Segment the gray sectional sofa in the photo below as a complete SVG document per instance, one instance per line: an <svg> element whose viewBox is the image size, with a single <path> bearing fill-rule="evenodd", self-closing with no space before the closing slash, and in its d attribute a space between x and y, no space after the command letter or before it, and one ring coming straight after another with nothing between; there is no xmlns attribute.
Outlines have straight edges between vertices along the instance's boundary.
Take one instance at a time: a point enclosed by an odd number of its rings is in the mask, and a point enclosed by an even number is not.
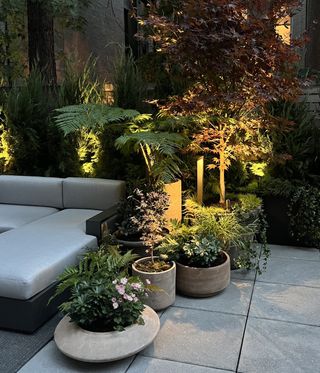
<svg viewBox="0 0 320 373"><path fill-rule="evenodd" d="M103 221L111 224L115 221L117 204L124 195L125 191L125 183L121 181L100 179L70 178L63 179L57 178L18 176L1 175L0 181L0 328L13 329L31 333L56 312L58 304L64 300L63 295L48 305L48 301L55 290L57 276L63 272L66 267L77 263L80 255L89 249L97 247L99 238L100 226Z"/></svg>

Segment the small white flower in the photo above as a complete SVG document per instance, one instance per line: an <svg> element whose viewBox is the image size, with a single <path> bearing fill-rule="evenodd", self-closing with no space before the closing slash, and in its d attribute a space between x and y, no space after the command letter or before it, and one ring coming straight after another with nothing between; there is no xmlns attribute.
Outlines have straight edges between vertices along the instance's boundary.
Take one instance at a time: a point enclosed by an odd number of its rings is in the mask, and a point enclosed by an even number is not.
<svg viewBox="0 0 320 373"><path fill-rule="evenodd" d="M149 285L151 284L151 281L148 279L146 279L146 284Z"/></svg>
<svg viewBox="0 0 320 373"><path fill-rule="evenodd" d="M113 303L113 308L116 309L119 307L119 304L116 302Z"/></svg>
<svg viewBox="0 0 320 373"><path fill-rule="evenodd" d="M120 281L121 284L126 285L128 281L127 278L121 278Z"/></svg>

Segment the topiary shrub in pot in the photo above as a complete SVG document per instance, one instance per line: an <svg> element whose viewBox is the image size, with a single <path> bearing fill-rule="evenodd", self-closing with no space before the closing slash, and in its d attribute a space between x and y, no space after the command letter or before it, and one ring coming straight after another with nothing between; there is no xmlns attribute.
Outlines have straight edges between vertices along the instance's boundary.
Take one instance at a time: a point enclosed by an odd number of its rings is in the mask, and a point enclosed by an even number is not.
<svg viewBox="0 0 320 373"><path fill-rule="evenodd" d="M166 227L167 223L165 217L168 206L168 199L167 194L163 191L161 186L152 186L149 184L143 184L138 187L135 187L128 196L122 203L120 207L120 212L121 220L115 233L118 243L125 249L133 249L135 253L142 257L146 255L147 246L145 244L145 240L149 234L149 224L154 225L151 228L154 243L159 242L166 232Z"/></svg>
<svg viewBox="0 0 320 373"><path fill-rule="evenodd" d="M153 310L144 304L146 293L146 288L139 278L128 276L128 266L134 256L129 252L122 256L115 246L105 246L97 251L87 253L80 262L78 266L68 268L60 278L60 283L57 294L68 288L71 292L70 299L59 307L65 316L58 325L54 334L54 339L60 351L70 357L78 360L90 362L101 362L117 360L134 354L143 349L152 342L160 328L159 318Z"/></svg>
<svg viewBox="0 0 320 373"><path fill-rule="evenodd" d="M173 304L175 300L176 284L176 264L172 261L167 261L153 254L167 233L167 225L164 214L168 205L168 197L163 191L152 191L146 194L139 190L135 193L139 196L140 204L136 206L137 214L130 219L141 233L141 239L146 249L147 257L137 260L132 266L132 273L140 277L145 284L148 279L154 287L150 292L146 304L156 310L162 310Z"/></svg>
<svg viewBox="0 0 320 373"><path fill-rule="evenodd" d="M195 297L209 297L225 289L230 284L230 259L228 254L224 251L221 242L213 235L205 232L201 226L189 226L182 224L175 226L171 232L162 243L159 248L163 256L176 260L177 264L177 291L185 295Z"/></svg>

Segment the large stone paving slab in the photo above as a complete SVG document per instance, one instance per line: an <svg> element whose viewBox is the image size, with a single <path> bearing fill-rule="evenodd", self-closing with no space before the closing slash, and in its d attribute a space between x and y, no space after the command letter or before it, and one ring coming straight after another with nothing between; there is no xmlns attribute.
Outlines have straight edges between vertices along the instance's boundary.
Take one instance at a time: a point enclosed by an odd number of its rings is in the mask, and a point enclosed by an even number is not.
<svg viewBox="0 0 320 373"><path fill-rule="evenodd" d="M238 372L245 373L313 373L320 372L320 327L309 326L278 321L249 318L246 330Z"/></svg>
<svg viewBox="0 0 320 373"><path fill-rule="evenodd" d="M226 373L226 370L222 370L194 365L176 362L172 361L162 360L140 356L138 356L129 369L126 373Z"/></svg>
<svg viewBox="0 0 320 373"><path fill-rule="evenodd" d="M249 281L245 281L233 280L227 288L222 292L212 297L206 298L192 298L180 296L176 296L175 306L195 309L211 311L217 311L221 312L237 314L246 315L248 310L249 304L253 286L253 283Z"/></svg>
<svg viewBox="0 0 320 373"><path fill-rule="evenodd" d="M268 245L271 251L271 257L274 258L276 257L281 258L285 258L300 259L307 260L320 261L320 251L316 249L299 247L286 246L274 245Z"/></svg>
<svg viewBox="0 0 320 373"><path fill-rule="evenodd" d="M286 258L271 258L268 263L267 271L262 274L257 276L257 281L276 283L299 285L305 286L316 287L320 287L320 261L313 261L296 259Z"/></svg>
<svg viewBox="0 0 320 373"><path fill-rule="evenodd" d="M93 364L79 362L68 358L61 354L53 341L48 344L26 364L23 368L19 370L19 373L79 373L83 372L88 373L125 373L132 361L133 357L113 363Z"/></svg>
<svg viewBox="0 0 320 373"><path fill-rule="evenodd" d="M255 284L253 296L250 311L250 316L302 323L307 324L320 326L320 289L307 287L289 285L264 283L260 282Z"/></svg>
<svg viewBox="0 0 320 373"><path fill-rule="evenodd" d="M197 310L172 307L165 312L161 318L161 329L153 344L146 349L141 354L145 356L177 361L192 364L223 369L235 370L236 368L245 322L245 316L226 314Z"/></svg>
<svg viewBox="0 0 320 373"><path fill-rule="evenodd" d="M234 280L235 280L254 281L256 274L256 270L248 270L242 269L238 269L236 270L232 270L231 273L231 279Z"/></svg>

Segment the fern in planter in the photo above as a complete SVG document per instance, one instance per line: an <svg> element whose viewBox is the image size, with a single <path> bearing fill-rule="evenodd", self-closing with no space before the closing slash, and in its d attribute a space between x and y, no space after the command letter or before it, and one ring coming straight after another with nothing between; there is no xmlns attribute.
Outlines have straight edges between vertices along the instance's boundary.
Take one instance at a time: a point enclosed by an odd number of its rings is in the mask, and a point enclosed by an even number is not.
<svg viewBox="0 0 320 373"><path fill-rule="evenodd" d="M83 281L88 281L97 277L102 278L111 279L116 276L126 276L130 264L135 260L137 256L129 251L124 254L120 254L118 245L110 243L110 239L108 238L100 245L99 250L87 251L78 265L66 268L63 274L58 277L59 283L55 295L56 296L64 292L65 290L73 288Z"/></svg>

